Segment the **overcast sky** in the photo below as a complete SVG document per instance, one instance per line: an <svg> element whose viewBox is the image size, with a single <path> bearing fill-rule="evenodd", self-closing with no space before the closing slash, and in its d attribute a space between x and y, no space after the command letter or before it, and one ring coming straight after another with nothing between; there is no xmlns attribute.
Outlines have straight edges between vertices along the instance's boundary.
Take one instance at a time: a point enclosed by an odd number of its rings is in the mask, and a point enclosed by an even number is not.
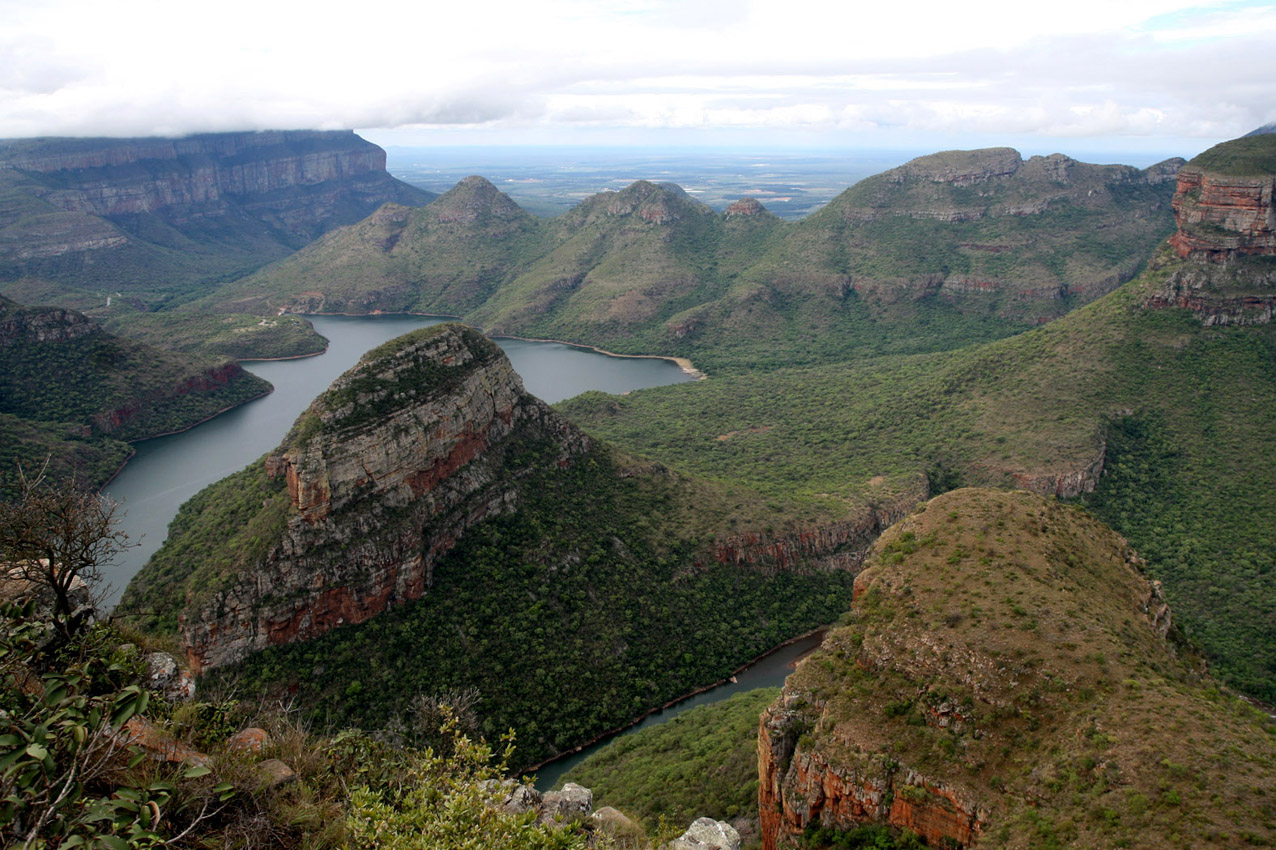
<svg viewBox="0 0 1276 850"><path fill-rule="evenodd" d="M145 135L269 128L354 128L380 144L616 144L911 147L932 149L1002 143L1067 150L1152 150L1190 154L1276 119L1276 3L1173 0L1076 0L1066 3L932 1L858 3L817 0L460 0L395 3L139 0L0 0L0 136L71 135Z"/></svg>

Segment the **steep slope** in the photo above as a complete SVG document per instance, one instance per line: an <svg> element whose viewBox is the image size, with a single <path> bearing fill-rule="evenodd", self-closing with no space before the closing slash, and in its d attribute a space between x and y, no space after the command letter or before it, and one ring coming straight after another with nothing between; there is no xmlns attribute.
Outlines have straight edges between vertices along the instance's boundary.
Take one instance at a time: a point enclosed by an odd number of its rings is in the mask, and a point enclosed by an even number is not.
<svg viewBox="0 0 1276 850"><path fill-rule="evenodd" d="M472 329L443 324L408 335L373 351L322 395L271 456L196 496L175 518L163 548L130 585L119 610L140 613L150 628L181 633L192 668L233 679L256 694L288 689L324 723L381 727L408 710L414 698L476 688L484 732L496 736L514 724L521 730L520 755L530 764L625 723L643 711L724 676L763 650L822 623L846 603L863 548L899 511L890 503L858 523L830 523L819 529L782 518L796 514L750 494L696 482L612 452L527 394L499 348Z"/></svg>
<svg viewBox="0 0 1276 850"><path fill-rule="evenodd" d="M1111 290L1133 277L1154 244L1170 232L1169 197L1180 160L1170 160L1142 171L1126 166L1092 166L1059 154L1022 160L1016 150L1002 148L932 154L858 183L801 224L787 260L802 256L815 274L842 275L842 284L879 309L932 296L968 311L986 311L1022 321L1038 322L1052 319Z"/></svg>
<svg viewBox="0 0 1276 850"><path fill-rule="evenodd" d="M779 500L800 496L854 513L869 510L884 494L946 490L960 483L1008 484L1062 497L1084 497L1148 558L1151 573L1164 581L1189 635L1203 645L1223 678L1257 696L1276 698L1276 558L1270 548L1276 514L1276 472L1254 458L1276 424L1276 328L1262 321L1273 289L1272 258L1231 251L1226 262L1180 257L1165 245L1143 275L1109 295L1033 332L960 352L758 376L725 377L693 387L666 387L622 399L587 397L569 405L566 412L595 435L689 473L756 489ZM1219 250L1234 238L1224 231Z"/></svg>
<svg viewBox="0 0 1276 850"><path fill-rule="evenodd" d="M1082 511L1021 492L961 490L936 498L882 536L857 583L849 626L830 632L821 650L804 660L760 721L759 796L764 848L791 847L809 826L845 831L866 822L915 831L933 847L1226 847L1269 843L1276 831L1276 809L1268 791L1276 780L1276 752L1270 719L1217 688L1170 639L1171 617L1158 585L1142 576L1140 560L1123 539ZM828 846L828 831L805 846Z"/></svg>
<svg viewBox="0 0 1276 850"><path fill-rule="evenodd" d="M935 154L863 182L805 221L787 225L751 200L738 201L719 216L674 186L639 181L619 192L601 193L552 221L532 220L486 182L472 177L428 209L413 214L391 208L311 249L213 293L199 307L221 309L365 312L398 309L450 311L494 332L570 340L627 352L689 356L713 372L732 372L851 360L882 354L943 350L1009 335L1103 294L1134 275L1158 240L1170 232L1174 160L1148 169L1086 165L1059 155L1023 160L1012 150Z"/></svg>
<svg viewBox="0 0 1276 850"><path fill-rule="evenodd" d="M513 271L544 248L539 245L543 224L481 177L469 177L424 209L415 210L399 205L387 205L357 225L336 230L291 257L222 289L189 308L265 312L343 312L410 311L460 314L482 304Z"/></svg>
<svg viewBox="0 0 1276 850"><path fill-rule="evenodd" d="M435 196L394 179L385 170L385 152L350 132L274 131L270 132L208 134L175 139L37 139L0 141L0 291L17 301L76 309L112 321L117 330L129 335L132 322L145 312L193 298L202 288L239 277L292 252L334 227L359 221L388 201L420 206ZM290 354L313 352L323 344L312 334L310 339L285 343ZM256 330L267 346L278 343L275 332Z"/></svg>
<svg viewBox="0 0 1276 850"><path fill-rule="evenodd" d="M4 414L4 466L0 470L0 487L11 485L17 461L29 469L38 469L46 453L55 455L54 472L60 476L78 474L87 486L102 485L129 452L122 442L187 428L225 409L270 391L270 385L231 362L165 352L106 333L96 322L74 311L55 308L25 308L0 296L0 414Z"/></svg>

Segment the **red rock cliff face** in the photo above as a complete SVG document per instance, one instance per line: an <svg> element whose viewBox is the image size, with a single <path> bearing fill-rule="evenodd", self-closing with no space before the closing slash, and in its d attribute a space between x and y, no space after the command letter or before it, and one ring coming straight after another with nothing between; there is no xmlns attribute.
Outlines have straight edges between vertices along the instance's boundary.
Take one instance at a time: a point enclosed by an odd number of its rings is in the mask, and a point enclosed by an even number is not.
<svg viewBox="0 0 1276 850"><path fill-rule="evenodd" d="M1160 265L1168 270L1159 288L1144 301L1151 308L1177 307L1195 312L1206 326L1267 324L1276 312L1276 272L1269 258L1276 256L1276 174L1245 176L1216 174L1190 163L1179 171L1173 204L1178 230L1169 241L1177 260L1163 258Z"/></svg>
<svg viewBox="0 0 1276 850"><path fill-rule="evenodd" d="M472 330L446 325L443 329L371 364L364 362L338 381L299 422L290 441L266 460L268 473L286 478L292 512L286 528L264 559L183 618L183 633L191 666L197 671L229 663L266 646L313 638L342 623L360 623L394 605L421 597L431 584L433 566L476 522L511 511L520 498L516 479L501 464L512 437L552 445L558 464L567 464L590 446L587 438L522 389L521 381L499 349Z"/></svg>
<svg viewBox="0 0 1276 850"><path fill-rule="evenodd" d="M1180 170L1173 204L1178 230L1170 242L1180 257L1223 262L1237 255L1276 255L1276 206L1273 202L1276 175L1246 177L1212 174L1190 164Z"/></svg>

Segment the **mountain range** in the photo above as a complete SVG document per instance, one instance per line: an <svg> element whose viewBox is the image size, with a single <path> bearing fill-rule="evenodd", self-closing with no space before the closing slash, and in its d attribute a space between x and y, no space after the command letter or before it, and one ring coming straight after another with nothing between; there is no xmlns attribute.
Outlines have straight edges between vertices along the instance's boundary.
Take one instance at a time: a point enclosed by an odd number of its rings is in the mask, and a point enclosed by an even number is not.
<svg viewBox="0 0 1276 850"><path fill-rule="evenodd" d="M675 186L640 181L618 192L597 194L556 219L537 219L481 177L468 178L424 209L386 207L358 225L332 232L294 255L214 291L181 309L256 313L409 311L460 316L490 332L596 344L618 352L695 356L707 371L739 371L837 361L890 351L933 350L1003 336L1058 316L1115 288L1136 273L1156 242L1171 232L1174 159L1148 169L1084 164L1060 155L1024 160L1010 148L931 155L861 182L801 222L784 223L751 199L735 202L719 215Z"/></svg>
<svg viewBox="0 0 1276 850"><path fill-rule="evenodd" d="M1276 422L1276 135L1259 133L1144 170L994 150L937 153L857 184L818 213L790 225L746 200L716 214L673 186L642 182L591 198L557 219L533 218L481 178L470 178L420 210L391 203L244 277L187 284L154 315L279 317L279 313L411 311L458 314L492 332L550 336L629 352L689 355L710 379L615 396L592 392L551 409L527 395L502 354L475 329L447 323L379 347L319 397L272 454L192 499L121 605L147 633L177 637L204 687L297 699L314 723L396 729L419 699L472 695L471 729L493 739L514 724L526 764L579 744L730 670L784 637L844 617L763 716L758 738L761 841L767 846L849 846L858 828L878 824L874 847L909 846L909 833L941 846L1231 846L1272 840L1270 721L1227 690L1276 699L1276 478L1260 452ZM5 302L29 338L45 320Z"/></svg>

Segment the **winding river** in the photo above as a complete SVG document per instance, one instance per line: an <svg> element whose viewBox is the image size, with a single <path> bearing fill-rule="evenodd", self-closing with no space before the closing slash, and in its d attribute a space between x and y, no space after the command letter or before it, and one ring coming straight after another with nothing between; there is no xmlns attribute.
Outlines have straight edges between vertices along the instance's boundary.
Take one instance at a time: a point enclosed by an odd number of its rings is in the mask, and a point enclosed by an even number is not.
<svg viewBox="0 0 1276 850"><path fill-rule="evenodd" d="M330 341L327 351L319 356L289 360L244 362L245 368L275 385L272 393L222 414L187 431L136 443L136 453L104 491L120 503L124 529L137 545L103 571L108 605L113 605L128 582L160 546L180 505L206 486L238 470L275 448L304 408L368 350L406 332L446 320L416 316L312 316L315 329ZM617 393L693 379L676 364L664 359L618 357L557 342L497 339L531 393L552 404L591 389ZM618 734L626 734L664 722L693 707L717 701L743 690L782 685L795 660L819 645L821 635L811 635L782 646L737 673L733 680L692 696L652 714ZM547 790L568 770L606 743L606 739L539 768L537 786Z"/></svg>
<svg viewBox="0 0 1276 850"><path fill-rule="evenodd" d="M168 526L180 505L208 485L248 465L276 447L299 414L341 374L354 365L365 351L412 330L447 320L417 316L310 316L316 330L330 341L327 351L319 356L289 360L244 362L243 367L274 384L274 392L220 415L185 432L138 442L135 454L104 491L120 503L123 528L136 546L102 571L107 607L115 604L126 585L164 541ZM669 359L616 357L561 343L498 339L528 391L551 404L592 389L615 393L689 380L690 376Z"/></svg>

